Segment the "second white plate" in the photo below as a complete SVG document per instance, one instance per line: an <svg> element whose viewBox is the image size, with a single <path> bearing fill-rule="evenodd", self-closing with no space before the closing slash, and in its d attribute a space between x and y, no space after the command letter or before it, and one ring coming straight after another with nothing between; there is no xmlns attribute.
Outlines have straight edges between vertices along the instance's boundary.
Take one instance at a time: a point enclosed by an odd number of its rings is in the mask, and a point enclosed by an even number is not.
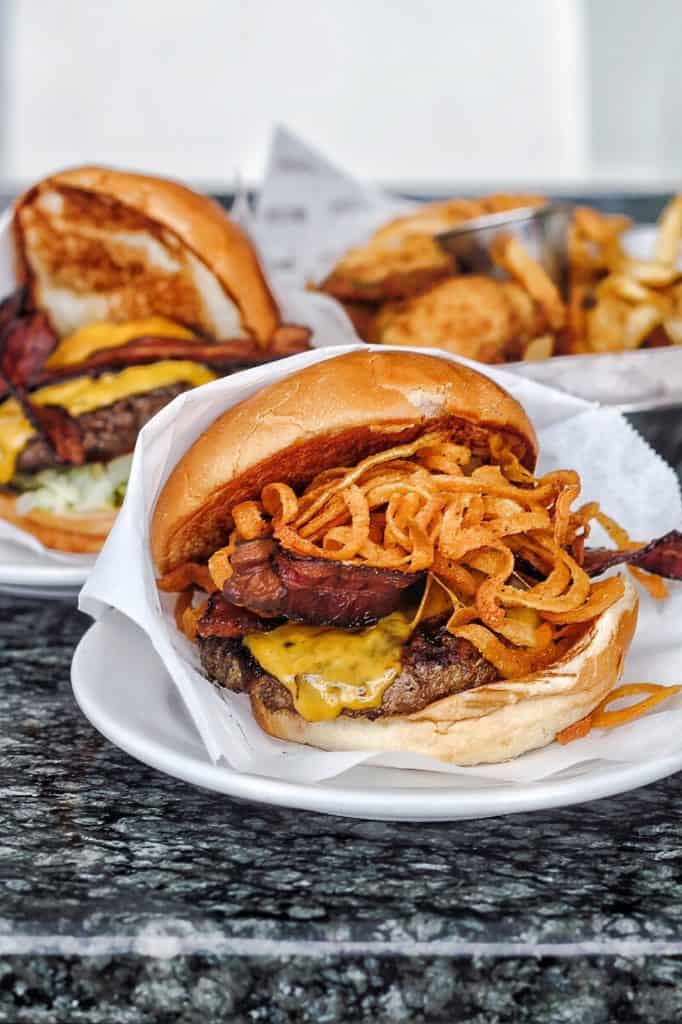
<svg viewBox="0 0 682 1024"><path fill-rule="evenodd" d="M0 544L0 588L4 589L4 585L15 587L50 588L68 588L75 592L83 585L95 561L95 555L82 555L66 556L63 560L46 557L42 552L34 552L27 547L2 540Z"/></svg>

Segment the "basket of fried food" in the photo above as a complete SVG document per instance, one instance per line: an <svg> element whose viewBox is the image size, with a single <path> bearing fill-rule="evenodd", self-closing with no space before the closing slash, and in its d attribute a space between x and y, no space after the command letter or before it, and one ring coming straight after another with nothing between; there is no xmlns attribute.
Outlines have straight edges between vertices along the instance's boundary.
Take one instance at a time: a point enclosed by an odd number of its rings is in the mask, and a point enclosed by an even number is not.
<svg viewBox="0 0 682 1024"><path fill-rule="evenodd" d="M682 226L682 195L670 201L660 217L654 251L650 260L636 259L628 255L624 237L632 222L626 217L580 206L570 212L565 240L564 275L555 281L512 230L500 230L489 248L492 273L468 273L440 243L438 237L470 221L524 208L544 208L549 202L538 195L494 195L478 200L451 200L429 204L378 229L365 245L350 249L316 288L340 300L363 341L380 344L437 347L487 364L542 360L558 355L622 352L682 344L682 270L678 265Z"/></svg>

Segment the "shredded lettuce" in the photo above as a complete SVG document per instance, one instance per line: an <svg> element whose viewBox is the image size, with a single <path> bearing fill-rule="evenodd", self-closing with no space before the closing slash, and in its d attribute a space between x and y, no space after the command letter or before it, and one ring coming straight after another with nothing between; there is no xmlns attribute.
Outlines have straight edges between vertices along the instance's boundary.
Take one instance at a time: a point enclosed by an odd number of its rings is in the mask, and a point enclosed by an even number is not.
<svg viewBox="0 0 682 1024"><path fill-rule="evenodd" d="M125 495L133 455L125 455L104 463L90 463L82 466L44 469L35 474L16 474L11 482L11 486L22 493L17 501L17 509L20 514L25 514L35 509L42 509L58 515L107 511L121 506Z"/></svg>

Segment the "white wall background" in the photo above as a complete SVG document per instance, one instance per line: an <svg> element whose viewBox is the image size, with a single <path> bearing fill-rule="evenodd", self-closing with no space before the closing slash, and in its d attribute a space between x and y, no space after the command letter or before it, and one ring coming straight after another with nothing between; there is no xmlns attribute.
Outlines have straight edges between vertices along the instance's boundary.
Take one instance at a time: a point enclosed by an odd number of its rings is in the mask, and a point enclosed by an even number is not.
<svg viewBox="0 0 682 1024"><path fill-rule="evenodd" d="M593 174L604 181L637 180L646 182L667 181L679 188L682 183L682 2L678 0L588 0L588 77L591 84L591 151Z"/></svg>
<svg viewBox="0 0 682 1024"><path fill-rule="evenodd" d="M193 180L229 181L237 167L251 180L261 174L271 123L281 120L363 178L405 182L523 180L576 177L584 171L586 125L581 104L582 58L580 5L572 0L425 0L347 0L343 3L320 0L89 0L6 0L3 57L8 88L0 101L1 176L21 183L53 168L89 159L164 171Z"/></svg>
<svg viewBox="0 0 682 1024"><path fill-rule="evenodd" d="M22 184L61 166L89 160L164 172L203 184L229 187L238 168L249 182L259 179L273 122L282 121L359 177L405 186L564 185L605 178L651 183L677 176L682 156L682 135L677 127L682 99L682 0L344 0L41 0L0 0L0 183Z"/></svg>

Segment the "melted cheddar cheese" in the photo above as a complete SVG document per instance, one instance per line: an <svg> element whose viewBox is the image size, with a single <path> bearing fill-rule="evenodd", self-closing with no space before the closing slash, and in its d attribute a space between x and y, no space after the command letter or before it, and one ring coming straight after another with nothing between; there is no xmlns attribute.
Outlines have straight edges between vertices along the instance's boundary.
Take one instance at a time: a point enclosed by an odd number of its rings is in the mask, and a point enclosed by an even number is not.
<svg viewBox="0 0 682 1024"><path fill-rule="evenodd" d="M103 322L94 323L80 329L61 341L46 363L47 369L52 369L80 363L99 350L119 347L145 336L151 336L184 340L193 340L197 337L192 331L163 317L151 317L145 319L118 324Z"/></svg>
<svg viewBox="0 0 682 1024"><path fill-rule="evenodd" d="M30 395L32 403L39 405L58 405L75 417L98 408L102 408L128 396L140 394L181 382L195 387L213 380L216 375L204 366L190 361L164 360L150 365L132 366L118 373L106 373L97 378L82 377L41 388ZM34 429L23 413L15 399L7 399L0 407L0 484L9 482L14 474L17 458L34 433Z"/></svg>
<svg viewBox="0 0 682 1024"><path fill-rule="evenodd" d="M385 691L398 674L402 648L415 625L414 617L398 611L380 620L377 624L358 633L351 633L343 629L288 623L265 633L250 634L244 638L244 643L266 672L273 676L289 690L297 711L309 722L336 718L344 709L365 710L379 706Z"/></svg>
<svg viewBox="0 0 682 1024"><path fill-rule="evenodd" d="M8 399L0 407L0 484L8 482L14 474L17 457L34 433L34 428L24 415L19 403L14 399Z"/></svg>

